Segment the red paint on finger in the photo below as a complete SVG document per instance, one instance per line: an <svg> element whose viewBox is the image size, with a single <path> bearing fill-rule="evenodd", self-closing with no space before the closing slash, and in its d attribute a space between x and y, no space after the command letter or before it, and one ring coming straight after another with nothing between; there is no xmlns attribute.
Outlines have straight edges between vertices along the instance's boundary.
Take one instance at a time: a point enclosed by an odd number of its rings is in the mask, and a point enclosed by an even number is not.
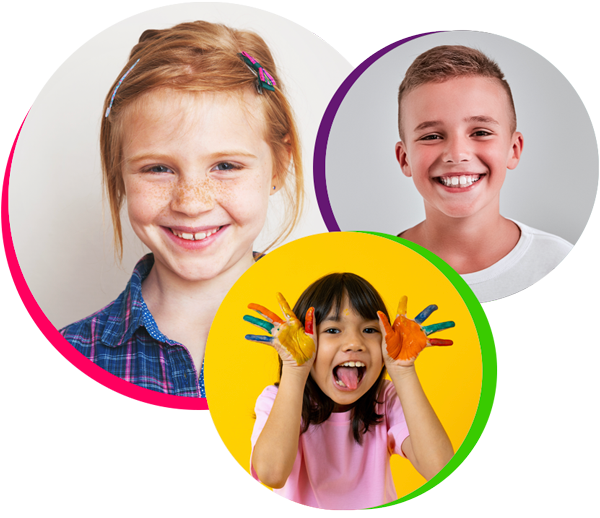
<svg viewBox="0 0 600 518"><path fill-rule="evenodd" d="M305 321L305 329L306 333L311 335L314 334L314 307L309 308L309 309L306 314Z"/></svg>
<svg viewBox="0 0 600 518"><path fill-rule="evenodd" d="M429 341L429 345L434 346L449 346L453 345L453 341L452 340L442 339L430 339Z"/></svg>

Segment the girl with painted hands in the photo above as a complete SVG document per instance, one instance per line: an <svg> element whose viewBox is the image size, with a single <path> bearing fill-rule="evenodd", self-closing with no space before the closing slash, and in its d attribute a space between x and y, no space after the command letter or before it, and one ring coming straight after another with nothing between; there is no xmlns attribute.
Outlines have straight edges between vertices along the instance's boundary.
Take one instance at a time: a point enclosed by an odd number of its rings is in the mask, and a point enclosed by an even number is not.
<svg viewBox="0 0 600 518"><path fill-rule="evenodd" d="M176 396L205 397L202 369L207 336L216 311L232 285L261 255L253 251L253 244L265 223L270 195L279 194L286 196L288 215L277 240L285 238L297 223L303 202L303 180L299 138L294 118L269 48L258 34L198 20L167 29L144 31L104 101L100 142L104 181L111 209L117 254L122 255L121 210L126 203L129 220L138 238L152 251L138 262L128 285L120 297L100 311L61 330L64 336L77 350L110 373L145 388Z"/></svg>
<svg viewBox="0 0 600 518"><path fill-rule="evenodd" d="M267 321L246 315L246 320L268 331L272 336L246 335L246 339L272 345L280 354L280 383L265 389L258 399L255 407L256 421L252 436L251 474L257 479L291 500L314 507L332 509L359 509L385 504L397 499L390 468L390 456L395 453L407 458L427 480L435 476L453 455L452 444L422 390L413 363L426 346L453 344L450 340L429 339L428 334L454 326L453 322L420 326L437 307L431 305L413 320L406 318L406 298L401 301L398 314L393 324L389 324L386 308L378 292L366 280L352 273L335 273L319 279L305 290L292 311L280 294L278 298L286 319L282 319L262 306L252 305ZM383 379L387 368L392 381Z"/></svg>

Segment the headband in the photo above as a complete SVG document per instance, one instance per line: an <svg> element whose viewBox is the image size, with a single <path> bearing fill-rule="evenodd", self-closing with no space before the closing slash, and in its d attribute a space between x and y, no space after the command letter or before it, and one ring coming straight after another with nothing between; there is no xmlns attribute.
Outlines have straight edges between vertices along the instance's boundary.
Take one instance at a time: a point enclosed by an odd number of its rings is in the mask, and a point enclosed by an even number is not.
<svg viewBox="0 0 600 518"><path fill-rule="evenodd" d="M121 78L115 88L111 97L111 99L108 107L105 113L105 118L109 116L115 97L116 94L118 89L124 80L131 71L137 64L140 60L139 58L127 71Z"/></svg>

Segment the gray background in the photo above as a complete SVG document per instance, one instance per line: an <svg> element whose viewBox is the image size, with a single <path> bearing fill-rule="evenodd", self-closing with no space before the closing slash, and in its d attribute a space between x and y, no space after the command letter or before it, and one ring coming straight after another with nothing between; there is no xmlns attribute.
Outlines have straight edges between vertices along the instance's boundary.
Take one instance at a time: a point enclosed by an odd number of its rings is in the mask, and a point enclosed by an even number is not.
<svg viewBox="0 0 600 518"><path fill-rule="evenodd" d="M297 119L302 142L307 198L304 216L299 226L286 242L304 236L327 231L318 210L312 179L312 154L317 130L323 113L333 93L353 68L338 52L312 33L290 21L265 11L233 4L197 3L160 8L137 15L113 26L96 36L74 53L55 73L38 96L23 127L16 149L10 178L9 207L12 234L19 263L29 287L41 308L52 323L59 328L95 312L116 298L126 285L135 264L147 251L131 229L125 207L122 213L124 237L124 258L121 266L114 259L112 225L107 201L103 203L98 139L104 98L126 62L129 52L145 29L170 27L181 22L202 19L256 32L263 37L271 49ZM274 195L271 200L266 226L255 243L255 250L260 250L280 231L281 211L280 196Z"/></svg>
<svg viewBox="0 0 600 518"><path fill-rule="evenodd" d="M354 84L340 106L329 136L326 161L326 178L331 207L341 230L357 230L378 231L396 235L425 219L423 201L410 178L404 177L395 157L395 144L399 140L397 120L397 92L407 68L420 53L439 45L463 45L479 49L499 64L512 90L517 116L517 130L524 134L524 148L518 168L508 172L501 194L500 209L502 214L531 226L560 236L574 244L582 233L592 210L598 183L598 152L592 124L582 102L566 78L548 61L530 49L509 39L482 32L455 31L424 36L393 49L368 68Z"/></svg>

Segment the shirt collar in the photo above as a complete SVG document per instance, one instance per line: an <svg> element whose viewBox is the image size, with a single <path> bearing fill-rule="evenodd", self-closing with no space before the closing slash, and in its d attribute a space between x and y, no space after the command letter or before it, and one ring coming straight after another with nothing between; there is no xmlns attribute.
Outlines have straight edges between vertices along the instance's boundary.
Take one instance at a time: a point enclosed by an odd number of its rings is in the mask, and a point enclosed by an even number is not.
<svg viewBox="0 0 600 518"><path fill-rule="evenodd" d="M143 309L144 303L142 295L142 283L148 275L154 264L154 256L150 253L143 257L136 265L132 275L125 289L115 301L112 306L108 316L102 337L102 342L109 346L117 347L127 342L133 335L140 326L144 325L143 318Z"/></svg>
<svg viewBox="0 0 600 518"><path fill-rule="evenodd" d="M108 346L116 347L128 342L140 326L145 326L144 317L144 311L148 312L142 296L142 283L150 272L154 264L154 254L148 253L135 266L133 273L125 289L114 302L109 313L101 340ZM252 252L255 262L266 255L258 252ZM156 331L167 343L168 341L156 327Z"/></svg>

